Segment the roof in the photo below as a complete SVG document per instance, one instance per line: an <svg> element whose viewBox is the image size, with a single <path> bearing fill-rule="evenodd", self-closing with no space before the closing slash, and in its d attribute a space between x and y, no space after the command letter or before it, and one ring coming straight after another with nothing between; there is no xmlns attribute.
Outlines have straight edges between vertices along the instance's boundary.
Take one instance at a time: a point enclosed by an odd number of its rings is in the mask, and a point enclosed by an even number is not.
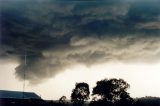
<svg viewBox="0 0 160 106"><path fill-rule="evenodd" d="M24 95L24 99L40 99L42 98L33 92L28 92L14 91L0 90L0 98L12 98L19 99L23 99L23 93Z"/></svg>

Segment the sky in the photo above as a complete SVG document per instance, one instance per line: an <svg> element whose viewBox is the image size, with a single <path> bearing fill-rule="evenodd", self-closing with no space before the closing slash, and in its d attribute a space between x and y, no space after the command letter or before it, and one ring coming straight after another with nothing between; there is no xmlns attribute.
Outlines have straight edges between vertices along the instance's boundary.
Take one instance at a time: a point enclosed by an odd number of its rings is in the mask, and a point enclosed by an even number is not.
<svg viewBox="0 0 160 106"><path fill-rule="evenodd" d="M159 91L160 87L159 83L160 79L160 54L160 13L159 0L81 0L0 0L0 84L0 89L7 90L22 90L24 77L24 70L26 80L25 91L33 91L40 95L45 99L57 99L64 95L65 95L69 98L72 90L76 82L89 82L91 90L97 81L106 78L122 78L128 82L131 86L129 90L131 97L154 96L160 96ZM27 56L25 62L25 55Z"/></svg>

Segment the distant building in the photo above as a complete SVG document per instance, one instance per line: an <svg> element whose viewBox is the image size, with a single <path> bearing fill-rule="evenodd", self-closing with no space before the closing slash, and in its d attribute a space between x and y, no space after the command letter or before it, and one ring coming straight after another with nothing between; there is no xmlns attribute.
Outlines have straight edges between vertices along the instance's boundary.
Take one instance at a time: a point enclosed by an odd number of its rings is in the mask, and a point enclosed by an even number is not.
<svg viewBox="0 0 160 106"><path fill-rule="evenodd" d="M42 98L33 92L26 92L14 91L0 90L0 99L40 99Z"/></svg>

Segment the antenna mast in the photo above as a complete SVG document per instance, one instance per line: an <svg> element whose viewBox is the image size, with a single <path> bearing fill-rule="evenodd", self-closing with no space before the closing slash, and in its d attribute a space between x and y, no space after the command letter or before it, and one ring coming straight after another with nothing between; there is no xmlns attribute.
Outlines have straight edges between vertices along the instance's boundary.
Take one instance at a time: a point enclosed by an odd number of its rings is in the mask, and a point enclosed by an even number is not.
<svg viewBox="0 0 160 106"><path fill-rule="evenodd" d="M24 77L23 88L23 100L24 98L24 94L25 88L25 84L26 72L25 72L27 68L27 55L26 51L24 57L25 61L24 59L25 66L24 73L23 79Z"/></svg>
<svg viewBox="0 0 160 106"><path fill-rule="evenodd" d="M17 55L19 56L23 56L24 58L24 65L25 67L23 73L24 71L23 78L24 80L23 85L22 98L25 99L24 93L25 91L25 86L26 74L27 68L28 70L27 63L27 56L32 56L37 54L27 54L27 52L25 52L25 55Z"/></svg>

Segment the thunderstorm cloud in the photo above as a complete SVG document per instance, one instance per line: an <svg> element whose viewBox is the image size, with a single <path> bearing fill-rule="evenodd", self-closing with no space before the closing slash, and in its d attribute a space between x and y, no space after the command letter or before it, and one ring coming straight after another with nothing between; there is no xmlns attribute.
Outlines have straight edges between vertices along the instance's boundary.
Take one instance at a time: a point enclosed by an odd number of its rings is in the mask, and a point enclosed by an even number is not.
<svg viewBox="0 0 160 106"><path fill-rule="evenodd" d="M87 66L91 66L97 64L116 61L121 62L134 62L132 63L140 62L142 63L159 62L160 60L160 1L158 0L96 0L0 0L0 5L0 58L1 62L17 61L19 64L15 69L16 78L23 79L24 70L26 70L26 79L31 82L40 82L45 79L53 77L57 74L64 71L64 70L77 64L82 64ZM27 57L26 65L25 66L24 57L25 53Z"/></svg>

